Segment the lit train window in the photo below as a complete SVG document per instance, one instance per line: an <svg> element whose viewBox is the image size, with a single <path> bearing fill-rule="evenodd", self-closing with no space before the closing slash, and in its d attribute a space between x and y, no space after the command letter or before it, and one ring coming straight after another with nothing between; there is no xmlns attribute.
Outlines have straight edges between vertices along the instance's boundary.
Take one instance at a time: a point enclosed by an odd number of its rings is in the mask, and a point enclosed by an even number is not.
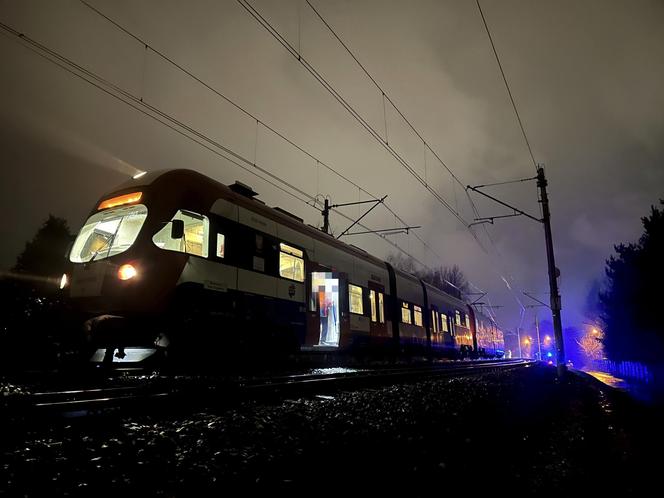
<svg viewBox="0 0 664 498"><path fill-rule="evenodd" d="M356 314L363 314L362 288L351 284L349 284L349 292L350 312Z"/></svg>
<svg viewBox="0 0 664 498"><path fill-rule="evenodd" d="M384 315L384 297L383 293L378 292L378 314L379 322L383 324L385 320Z"/></svg>
<svg viewBox="0 0 664 498"><path fill-rule="evenodd" d="M414 306L414 321L415 325L420 326L422 326L422 312L420 307L415 305Z"/></svg>
<svg viewBox="0 0 664 498"><path fill-rule="evenodd" d="M134 242L147 216L147 206L138 204L130 206L118 207L105 210L92 215L86 222L76 238L69 256L71 261L75 263L82 263L106 258L126 251Z"/></svg>
<svg viewBox="0 0 664 498"><path fill-rule="evenodd" d="M171 223L166 223L163 228L156 233L153 237L153 243L161 249L185 253L204 257L208 257L208 245L209 221L207 217L189 211L179 210L171 220L182 220L184 223L184 234L182 238L178 239L171 238L171 231L172 227Z"/></svg>
<svg viewBox="0 0 664 498"><path fill-rule="evenodd" d="M465 324L466 328L470 328L470 322L469 315L467 314L465 314Z"/></svg>
<svg viewBox="0 0 664 498"><path fill-rule="evenodd" d="M216 250L216 256L220 258L224 258L225 252L225 235L220 233L217 233Z"/></svg>
<svg viewBox="0 0 664 498"><path fill-rule="evenodd" d="M402 302L401 315L402 313L402 322L407 324L411 324L412 322L411 315L410 306L407 302Z"/></svg>
<svg viewBox="0 0 664 498"><path fill-rule="evenodd" d="M371 319L372 323L377 321L376 299L376 293L374 290L370 290L370 297L371 315Z"/></svg>
<svg viewBox="0 0 664 498"><path fill-rule="evenodd" d="M439 333L438 332L438 324L437 313L436 311L432 309L431 311L432 319L431 321L432 325L432 332L435 334Z"/></svg>
<svg viewBox="0 0 664 498"><path fill-rule="evenodd" d="M446 314L441 313L441 319L442 331L445 333L449 333L448 318Z"/></svg>
<svg viewBox="0 0 664 498"><path fill-rule="evenodd" d="M304 268L303 251L283 243L280 243L279 276L300 282L304 282Z"/></svg>
<svg viewBox="0 0 664 498"><path fill-rule="evenodd" d="M455 321L456 325L461 326L461 315L459 311L457 310L455 310Z"/></svg>

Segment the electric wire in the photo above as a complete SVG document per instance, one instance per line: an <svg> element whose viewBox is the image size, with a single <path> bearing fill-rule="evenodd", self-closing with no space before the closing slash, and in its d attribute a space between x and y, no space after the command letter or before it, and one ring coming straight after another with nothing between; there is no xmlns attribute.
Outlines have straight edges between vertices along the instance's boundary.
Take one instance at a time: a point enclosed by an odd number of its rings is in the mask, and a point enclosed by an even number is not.
<svg viewBox="0 0 664 498"><path fill-rule="evenodd" d="M432 149L428 142L385 91L349 47L341 38L334 29L313 5L309 0L305 0L307 4L328 30L351 57L373 84L381 94L383 99L383 108L385 100L388 101L424 145L425 149L425 169L426 167L426 149L428 149L451 176L455 182L459 184L466 193L467 199L471 207L477 218L481 217L476 205L468 193L464 188L464 184L460 180L442 159L437 152ZM473 237L476 242L485 254L490 255L488 250L470 227L470 222L465 222L466 227ZM482 227L491 245L500 259L503 259L497 247L486 226ZM499 274L505 283L520 307L524 308L520 299L507 283L505 277ZM387 142L387 123L385 124L386 135L385 142ZM248 3L247 0L237 0L241 3ZM422 239L416 234L417 238L423 243ZM270 25L271 30L276 32L276 30ZM284 42L288 43L285 39Z"/></svg>
<svg viewBox="0 0 664 498"><path fill-rule="evenodd" d="M520 128L534 166L537 170L537 164L521 118L519 113L506 76L496 48L479 0L476 0L477 5L487 34L496 60L498 65L514 111Z"/></svg>
<svg viewBox="0 0 664 498"><path fill-rule="evenodd" d="M353 181L325 162L289 138L233 100L180 64L163 52L155 48L144 39L137 35L115 20L89 3L85 0L79 0L83 5L129 36L149 50L203 86L253 120L270 131L290 145L315 161L317 166L321 165L337 176L373 199L377 200L378 196L370 192L365 188ZM439 260L443 259L418 233L413 234L423 246ZM406 221L391 208L385 201L384 206L401 224L408 225ZM314 206L318 200L314 195Z"/></svg>
<svg viewBox="0 0 664 498"><path fill-rule="evenodd" d="M170 115L149 104L145 100L138 97L71 60L59 53L0 21L0 28L15 38L25 48L114 98L181 135L189 139L213 153L255 176L308 206L318 211L311 203L316 198L257 165L253 162ZM390 245L413 260L423 267L429 269L428 265L400 247L393 241L379 234L375 234ZM351 222L355 220L337 210L332 210L339 216ZM281 183L301 195L299 196L274 182ZM250 168L254 168L274 180L270 180ZM366 230L370 230L369 226L359 223L357 224ZM225 154L229 154L236 159L231 159ZM244 162L246 166L239 162Z"/></svg>
<svg viewBox="0 0 664 498"><path fill-rule="evenodd" d="M316 162L316 166L321 165L335 175L345 181L373 199L377 200L379 197L347 177L312 153L289 138L269 124L255 115L210 84L200 78L187 68L180 64L163 52L157 49L145 40L85 0L79 0L83 5L132 38L152 52L231 105L242 113L256 122L302 153ZM386 203L383 203L386 209L398 219L402 223L406 225L409 224ZM314 205L317 202L314 196Z"/></svg>
<svg viewBox="0 0 664 498"><path fill-rule="evenodd" d="M438 192L434 190L410 164L381 136L379 132L360 115L355 109L316 69L308 60L304 57L280 34L278 30L257 11L252 4L245 0L236 0L240 5L262 26L320 83L365 129L383 147L427 190L433 195L435 199L447 209L466 228L468 223Z"/></svg>

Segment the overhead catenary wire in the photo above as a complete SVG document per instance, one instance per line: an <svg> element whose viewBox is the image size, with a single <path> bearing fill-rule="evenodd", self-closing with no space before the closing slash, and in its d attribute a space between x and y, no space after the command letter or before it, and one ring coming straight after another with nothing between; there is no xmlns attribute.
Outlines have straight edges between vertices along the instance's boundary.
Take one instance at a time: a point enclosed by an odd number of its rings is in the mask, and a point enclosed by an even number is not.
<svg viewBox="0 0 664 498"><path fill-rule="evenodd" d="M179 134L189 139L213 153L257 177L313 209L318 209L310 202L315 201L315 197L296 187L261 167L257 164L179 120L146 102L145 98L139 97L109 81L92 71L76 63L65 56L0 21L0 29L10 35L24 47L43 58L121 102ZM381 234L374 234L424 268L429 268L426 264ZM337 210L333 210L336 214L351 223L354 219ZM358 223L363 229L370 230L368 226ZM271 178L265 178L261 173ZM292 189L296 194L286 189ZM282 183L282 187L275 182Z"/></svg>
<svg viewBox="0 0 664 498"><path fill-rule="evenodd" d="M295 47L283 37L279 31L246 0L236 0L240 5L284 47L330 94L356 119L375 140L379 143L427 190L432 194L437 201L441 204L466 228L468 223L440 194L427 183L424 179L381 135L371 124L367 122L347 100L341 95L327 79L323 77L309 61L299 53Z"/></svg>
<svg viewBox="0 0 664 498"><path fill-rule="evenodd" d="M79 0L83 5L129 36L159 57L179 70L251 119L256 121L256 134L258 134L258 125L262 126L290 145L316 162L316 167L322 166L338 177L356 188L373 199L378 199L379 197L358 184L306 149L266 122L196 75L190 70L173 59L163 52L153 46L147 41L124 26L85 0ZM403 224L409 224L390 207L387 203L383 203L384 207ZM314 206L317 201L314 195ZM430 251L434 251L430 247L426 247ZM425 241L419 240L426 246Z"/></svg>
<svg viewBox="0 0 664 498"><path fill-rule="evenodd" d="M488 37L504 83L506 88L514 111L521 131L534 166L537 170L537 164L520 115L519 113L513 96L505 73L496 48L479 0L476 0L477 6L485 28Z"/></svg>
<svg viewBox="0 0 664 498"><path fill-rule="evenodd" d="M452 209L446 202L446 207L461 220L473 238L485 254L490 255L488 250L470 227L471 223L464 220L459 216L458 199L456 193L456 184L460 185L475 215L479 218L479 212L473 200L465 189L464 185L435 150L433 150L422 134L417 129L385 91L385 90L371 74L349 47L341 38L334 29L313 5L310 0L305 0L307 4L322 23L361 69L381 94L383 106L383 115L385 123L385 139L382 145L392 152L396 152L389 146L387 134L387 122L385 110L385 101L387 100L422 143L424 147L425 173L425 178L421 179L418 174L413 175L436 197L435 191L430 188L426 176L426 150L428 149L454 180L453 187L454 199L456 210ZM330 84L318 77L318 73L308 61L303 59L298 52L297 59L335 97L363 126L371 128L370 133L378 140L380 136L341 96L337 97L338 92L333 88L329 88ZM246 0L237 0L264 28L288 50L293 54L294 49L282 35ZM523 308L520 299L507 282L504 276L498 272L501 279L505 282L508 289L513 295L519 306ZM486 227L482 226L486 236L499 258L502 258L495 244ZM436 254L416 233L415 235L420 241L435 254ZM397 160L403 159L399 156ZM411 167L410 172L414 173Z"/></svg>
<svg viewBox="0 0 664 498"><path fill-rule="evenodd" d="M234 107L249 118L256 121L257 127L260 125L273 133L281 139L316 162L317 167L321 165L329 171L375 200L379 197L347 177L327 163L289 138L266 122L196 75L191 71L161 51L152 46L149 42L136 34L85 0L79 0L83 5L132 38L149 50L197 82ZM438 260L442 260L441 255L434 250L419 234L413 233L425 249L435 256ZM384 207L402 224L407 225L409 224L387 204L383 203ZM314 195L314 206L317 201ZM481 245L480 240L476 241Z"/></svg>

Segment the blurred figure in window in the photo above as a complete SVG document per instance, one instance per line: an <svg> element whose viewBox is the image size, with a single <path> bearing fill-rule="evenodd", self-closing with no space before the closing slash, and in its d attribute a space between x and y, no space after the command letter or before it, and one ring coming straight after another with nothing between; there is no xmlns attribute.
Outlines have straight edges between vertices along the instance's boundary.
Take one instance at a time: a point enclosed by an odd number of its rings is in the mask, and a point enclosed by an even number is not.
<svg viewBox="0 0 664 498"><path fill-rule="evenodd" d="M327 342L328 332L328 301L326 298L324 287L323 290L319 290L318 296L319 298L319 305L320 327L320 335L319 344L323 345Z"/></svg>
<svg viewBox="0 0 664 498"><path fill-rule="evenodd" d="M331 345L338 345L338 330L337 313L337 309L336 304L334 299L329 299L325 301L328 303L327 313L328 329L328 337L327 339Z"/></svg>

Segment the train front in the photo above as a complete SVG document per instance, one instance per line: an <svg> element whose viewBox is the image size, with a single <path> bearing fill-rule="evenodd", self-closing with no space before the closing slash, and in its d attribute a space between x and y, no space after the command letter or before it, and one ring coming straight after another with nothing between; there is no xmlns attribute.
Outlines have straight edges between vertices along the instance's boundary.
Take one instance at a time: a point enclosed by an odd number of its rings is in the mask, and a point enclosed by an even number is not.
<svg viewBox="0 0 664 498"><path fill-rule="evenodd" d="M67 287L74 307L81 315L86 343L91 351L96 349L96 361L101 361L104 354L115 352L115 361L140 361L151 354L157 344L163 315L186 259L183 255L161 251L153 239L170 237L172 226L169 222L171 209L163 199L169 196L157 195L155 186L147 178L142 182L134 181L101 198L81 229L69 252L71 271L62 278L62 287ZM127 359L127 353L140 356Z"/></svg>

